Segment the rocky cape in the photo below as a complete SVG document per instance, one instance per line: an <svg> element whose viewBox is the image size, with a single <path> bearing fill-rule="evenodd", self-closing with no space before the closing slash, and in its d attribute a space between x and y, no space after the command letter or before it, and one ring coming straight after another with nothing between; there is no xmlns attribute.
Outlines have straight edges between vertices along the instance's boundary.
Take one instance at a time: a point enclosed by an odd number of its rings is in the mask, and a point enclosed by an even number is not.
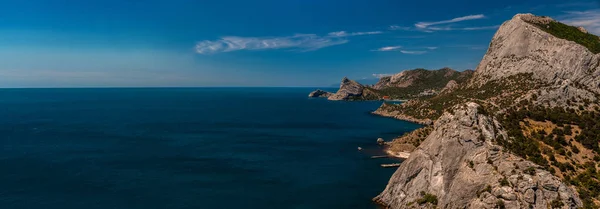
<svg viewBox="0 0 600 209"><path fill-rule="evenodd" d="M343 100L380 100L380 95L370 89L355 81L351 80L346 77L344 77L341 82L339 90L334 94L329 96L328 99L336 101Z"/></svg>
<svg viewBox="0 0 600 209"><path fill-rule="evenodd" d="M309 93L308 97L324 97L326 98L334 94L330 92L329 92L319 89L318 89L314 91L310 93Z"/></svg>

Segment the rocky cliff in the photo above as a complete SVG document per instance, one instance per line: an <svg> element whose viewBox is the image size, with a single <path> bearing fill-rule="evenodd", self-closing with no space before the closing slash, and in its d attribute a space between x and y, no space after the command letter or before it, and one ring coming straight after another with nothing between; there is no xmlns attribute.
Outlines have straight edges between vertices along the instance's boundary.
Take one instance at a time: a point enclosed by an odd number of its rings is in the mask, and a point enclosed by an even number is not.
<svg viewBox="0 0 600 209"><path fill-rule="evenodd" d="M373 200L390 208L429 208L435 206L442 208L533 208L545 209L549 206L560 206L560 208L576 208L582 205L581 201L574 190L561 182L559 178L554 176L533 163L504 151L502 147L494 144L495 139L509 137L495 118L477 112L480 106L472 102L456 107L439 118L436 122L431 133L399 168L394 174L385 190Z"/></svg>
<svg viewBox="0 0 600 209"><path fill-rule="evenodd" d="M361 84L355 81L351 80L346 77L344 77L341 82L339 90L334 94L328 97L329 100L376 100L380 99L379 95L375 92L367 88Z"/></svg>
<svg viewBox="0 0 600 209"><path fill-rule="evenodd" d="M547 17L540 17L529 14L518 14L501 26L494 36L486 53L476 70L472 83L480 85L493 80L497 80L519 74L531 73L534 79L541 80L550 84L561 84L565 81L576 82L583 85L594 92L600 93L600 54L594 53L584 45L577 43L573 40L557 37L542 29L540 25L546 29L551 29L558 26L548 24L557 22ZM572 26L570 33L584 33ZM600 39L596 37L598 44L600 44Z"/></svg>
<svg viewBox="0 0 600 209"><path fill-rule="evenodd" d="M451 208L595 208L600 202L600 146L598 142L600 125L600 38L575 27L565 25L547 17L539 17L529 14L518 14L501 26L495 35L484 57L472 78L463 84L448 84L448 89L433 97L414 99L401 105L383 104L377 112L383 112L392 117L434 121L433 130L394 174L385 190L373 200L391 208L425 208L430 207Z"/></svg>

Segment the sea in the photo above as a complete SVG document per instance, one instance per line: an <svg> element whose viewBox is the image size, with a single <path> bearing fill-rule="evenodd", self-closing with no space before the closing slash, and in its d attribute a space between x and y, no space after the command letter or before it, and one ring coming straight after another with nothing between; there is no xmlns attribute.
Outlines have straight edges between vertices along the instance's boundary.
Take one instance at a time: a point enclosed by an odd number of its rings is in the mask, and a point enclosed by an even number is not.
<svg viewBox="0 0 600 209"><path fill-rule="evenodd" d="M240 208L253 209L274 208L315 209L377 208L371 199L384 189L395 168L381 168L382 163L401 162L397 159L371 159L371 156L384 154L376 142L377 138L388 140L420 127L419 125L369 114L380 106L382 102L335 102L320 98L306 98L312 88L52 88L46 89L0 89L0 209L219 209Z"/></svg>

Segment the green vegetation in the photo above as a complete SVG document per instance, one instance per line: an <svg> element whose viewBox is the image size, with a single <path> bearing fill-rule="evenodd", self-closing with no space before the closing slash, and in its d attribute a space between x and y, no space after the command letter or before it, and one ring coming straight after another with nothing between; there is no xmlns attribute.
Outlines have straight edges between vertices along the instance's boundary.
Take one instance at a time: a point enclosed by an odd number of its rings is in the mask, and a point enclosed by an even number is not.
<svg viewBox="0 0 600 209"><path fill-rule="evenodd" d="M501 179L500 178L499 182L501 186L510 186L510 184L506 177L505 177Z"/></svg>
<svg viewBox="0 0 600 209"><path fill-rule="evenodd" d="M599 159L600 149L598 138L600 140L600 113L593 111L581 111L572 109L558 108L545 108L537 106L528 105L521 108L509 108L505 114L499 116L502 125L507 131L509 139L499 138L496 142L504 147L509 151L519 156L529 160L541 166L545 169L550 171L554 169L551 166L557 167L563 174L565 181L576 187L580 196L584 203L584 208L597 208L592 200L600 198L600 172L597 171L594 161L582 164L572 160L569 162L559 162L555 159L559 156L569 160L571 155L578 154L581 150L565 140L565 136L569 136L573 134L572 126L578 126L582 130L573 138L578 142L582 144L585 148L593 151L594 159ZM542 130L533 133L527 136L523 132L523 128L521 124L525 122L525 118L537 121L549 121L555 124L566 124L553 129L551 133L547 133ZM525 172L531 174L535 174L535 169L529 167ZM543 147L551 146L555 151ZM548 160L542 155L543 154L548 156Z"/></svg>
<svg viewBox="0 0 600 209"><path fill-rule="evenodd" d="M497 111L501 107L505 107L515 105L514 101L528 91L534 89L546 86L533 78L531 73L524 73L522 74L513 75L505 78L488 82L480 86L462 86L450 93L442 94L429 98L420 98L414 99L403 105L397 105L389 104L390 112L395 110L407 115L419 119L429 119L434 120L441 116L443 112L453 106L464 103L468 101L472 101L483 105L478 111L484 114Z"/></svg>
<svg viewBox="0 0 600 209"><path fill-rule="evenodd" d="M434 195L429 193L421 192L421 195L423 195L423 197L417 200L417 203L420 205L428 203L431 203L433 205L437 205L438 201L437 196Z"/></svg>
<svg viewBox="0 0 600 209"><path fill-rule="evenodd" d="M484 189L477 192L477 197L480 197L480 195L486 192L491 193L492 189L491 185L487 185Z"/></svg>
<svg viewBox="0 0 600 209"><path fill-rule="evenodd" d="M562 208L564 205L564 203L558 199L553 200L550 204L551 208Z"/></svg>
<svg viewBox="0 0 600 209"><path fill-rule="evenodd" d="M596 54L600 53L600 38L597 36L589 33L585 33L581 31L576 27L567 25L556 21L553 21L548 24L544 24L530 23L535 25L546 32L552 34L553 36L575 42L589 49L592 53Z"/></svg>
<svg viewBox="0 0 600 209"><path fill-rule="evenodd" d="M524 171L526 174L532 175L535 175L536 173L535 168L531 167L530 167L528 168Z"/></svg>
<svg viewBox="0 0 600 209"><path fill-rule="evenodd" d="M507 208L505 206L505 204L503 200L498 200L496 206L497 204L497 208L499 209L503 209Z"/></svg>

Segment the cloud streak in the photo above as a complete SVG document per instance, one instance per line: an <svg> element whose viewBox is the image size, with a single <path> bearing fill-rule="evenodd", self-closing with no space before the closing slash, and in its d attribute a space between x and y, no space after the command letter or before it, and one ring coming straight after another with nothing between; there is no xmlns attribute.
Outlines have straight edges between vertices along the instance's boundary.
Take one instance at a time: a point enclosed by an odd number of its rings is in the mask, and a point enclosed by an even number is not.
<svg viewBox="0 0 600 209"><path fill-rule="evenodd" d="M378 78L388 77L393 75L395 74L374 74L376 73L372 74L373 77Z"/></svg>
<svg viewBox="0 0 600 209"><path fill-rule="evenodd" d="M588 32L596 35L600 35L600 9L591 9L593 10L579 11L568 11L563 15L558 17L557 19L562 22L569 25L577 26L581 26L585 28Z"/></svg>
<svg viewBox="0 0 600 209"><path fill-rule="evenodd" d="M385 46L387 47L383 47L376 49L370 51L374 51L383 52L396 51L405 54L411 54L418 55L427 53L429 51L424 50L404 50L403 47L399 46ZM426 49L430 51L438 49L438 47L430 46L426 47L415 47L421 49Z"/></svg>
<svg viewBox="0 0 600 209"><path fill-rule="evenodd" d="M373 51L397 51L401 48L403 47L399 46L385 46L387 47L382 47L378 49L372 50Z"/></svg>
<svg viewBox="0 0 600 209"><path fill-rule="evenodd" d="M404 54L408 54L419 55L427 53L427 51L412 51L404 50L400 50L400 52Z"/></svg>
<svg viewBox="0 0 600 209"><path fill-rule="evenodd" d="M445 20L434 22L419 22L415 24L415 27L422 29L426 29L430 26L442 24L445 24L459 22L463 21L481 19L486 17L482 14L478 14L476 15L471 15L460 17L454 18L449 20Z"/></svg>
<svg viewBox="0 0 600 209"><path fill-rule="evenodd" d="M345 37L354 36L371 35L381 34L384 32L380 31L376 31L362 32L357 32L349 33L345 31L339 31L337 32L332 32L328 34L331 37Z"/></svg>
<svg viewBox="0 0 600 209"><path fill-rule="evenodd" d="M332 32L324 36L321 36L313 34L297 34L292 36L276 37L245 37L231 36L223 37L217 40L206 40L198 42L195 48L197 53L202 54L212 54L245 50L254 50L252 51L263 50L290 49L302 51L312 51L327 47L344 44L349 42L347 37L379 34L384 33L380 31L360 32L353 32L340 31L336 32Z"/></svg>
<svg viewBox="0 0 600 209"><path fill-rule="evenodd" d="M407 27L403 26L393 25L388 28L390 30L418 31L426 32L430 33L436 31L465 31L486 30L490 30L499 28L499 25L488 26L466 27L456 27L446 26L447 24L460 22L464 21L482 19L487 17L482 14L477 14L475 15L470 15L461 17L457 17L452 19L432 22L418 22L414 24L414 27Z"/></svg>

